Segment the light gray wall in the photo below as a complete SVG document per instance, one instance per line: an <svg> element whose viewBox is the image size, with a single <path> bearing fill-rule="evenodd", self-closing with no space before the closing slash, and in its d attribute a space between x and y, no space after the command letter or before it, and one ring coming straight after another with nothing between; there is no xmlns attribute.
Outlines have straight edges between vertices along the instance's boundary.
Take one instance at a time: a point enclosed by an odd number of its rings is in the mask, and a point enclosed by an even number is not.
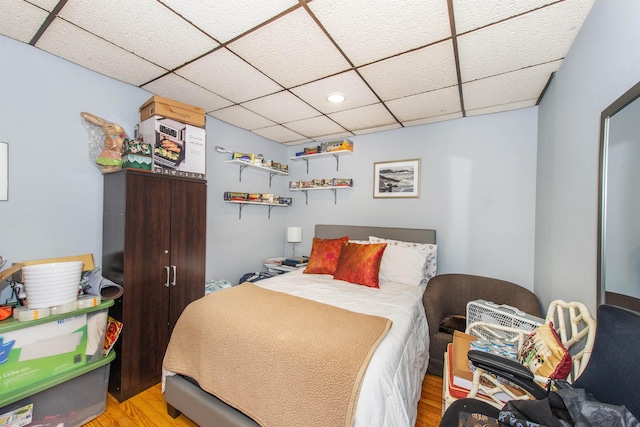
<svg viewBox="0 0 640 427"><path fill-rule="evenodd" d="M640 51L637 47L640 31L637 18L640 14L640 3L636 0L597 0L562 65L548 89L539 106L535 260L535 290L544 307L554 299L577 300L584 302L591 310L595 310L597 279L596 275L599 149L600 112L636 83L640 77Z"/></svg>
<svg viewBox="0 0 640 427"><path fill-rule="evenodd" d="M354 155L340 158L340 171L336 172L333 159L319 159L310 162L308 176L303 162L290 162L290 179L303 179L345 177L354 179L354 190L339 191L334 205L332 192L311 192L306 206L303 193L292 193L294 201L288 225L303 225L303 249L310 251L314 223L338 223L433 228L437 230L439 273L456 272L491 276L518 283L532 290L535 189L537 107L504 113L460 119L423 126L405 128L349 138L354 142ZM420 199L373 199L373 162L399 160L421 158ZM301 147L292 147L289 154L293 156Z"/></svg>
<svg viewBox="0 0 640 427"><path fill-rule="evenodd" d="M332 160L315 160L307 176L302 162L288 161L301 147L286 147L207 116L207 278L237 281L243 273L262 269L262 259L290 253L292 247L285 242L286 226L299 225L305 227L299 253L309 253L314 223L341 223L435 228L438 232L439 271L480 274L510 280L533 290L534 217L535 203L537 107L510 112L463 119L354 137L355 154L341 159L338 173ZM4 61L0 71L0 141L10 142L9 202L0 202L0 252L9 262L90 252L101 262L102 216L102 176L88 159L86 131L79 112L87 111L122 125L130 135L138 121L138 107L150 96L148 92L116 81L64 61L22 43L0 36ZM420 158L422 162L421 198L385 200L372 199L374 161ZM216 144L230 150L264 154L265 158L290 164L290 177L275 176L270 189L267 175L247 168L238 182L239 168L226 162L230 156L215 152ZM270 220L265 206L246 206L238 220L238 207L222 202L223 191L266 192L293 197L293 207L272 209ZM310 193L308 206L304 204L304 194L288 192L288 180L345 177L354 178L355 188L338 193L336 205L331 192Z"/></svg>
<svg viewBox="0 0 640 427"><path fill-rule="evenodd" d="M86 111L121 125L131 137L139 118L138 107L152 95L148 92L93 72L14 40L0 36L0 50L4 56L0 71L0 141L9 142L9 201L0 203L0 254L11 263L23 260L92 253L99 266L102 255L102 175L89 159L87 131L79 112ZM260 211L259 221L237 221L237 211L220 203L223 191L237 189L237 170L227 168L221 155L210 149L208 153L208 218L207 241L208 253L207 278L234 277L250 263L252 268L259 268L257 259L282 251L283 212L273 212L271 221L266 221L266 211ZM271 158L286 158L286 147L208 117L206 127L209 146L226 145L231 149L261 152ZM0 283L0 303L8 297L8 283ZM268 189L268 181L260 179L257 187L260 191ZM249 236L266 236L257 247ZM243 214L247 219L258 212L247 209ZM248 181L252 176L245 172Z"/></svg>

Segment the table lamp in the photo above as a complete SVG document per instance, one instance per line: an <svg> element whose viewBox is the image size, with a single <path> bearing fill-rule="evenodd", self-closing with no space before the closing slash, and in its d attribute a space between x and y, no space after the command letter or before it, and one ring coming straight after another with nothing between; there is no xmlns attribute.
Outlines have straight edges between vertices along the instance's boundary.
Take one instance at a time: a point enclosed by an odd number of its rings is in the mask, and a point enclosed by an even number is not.
<svg viewBox="0 0 640 427"><path fill-rule="evenodd" d="M301 242L302 232L302 227L288 227L287 232L287 242L292 243L293 243L293 258L295 258L295 244Z"/></svg>

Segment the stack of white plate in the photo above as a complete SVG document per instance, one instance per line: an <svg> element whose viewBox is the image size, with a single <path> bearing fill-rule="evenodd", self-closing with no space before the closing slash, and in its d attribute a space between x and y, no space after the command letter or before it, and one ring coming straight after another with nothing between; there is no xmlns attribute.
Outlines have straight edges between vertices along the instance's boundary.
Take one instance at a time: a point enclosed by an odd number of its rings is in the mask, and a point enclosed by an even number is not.
<svg viewBox="0 0 640 427"><path fill-rule="evenodd" d="M62 262L31 265L22 268L22 272L24 280L25 291L27 295L27 306L30 308L40 308L51 307L69 303L77 300L79 287L83 265L83 261L72 261L70 262Z"/></svg>

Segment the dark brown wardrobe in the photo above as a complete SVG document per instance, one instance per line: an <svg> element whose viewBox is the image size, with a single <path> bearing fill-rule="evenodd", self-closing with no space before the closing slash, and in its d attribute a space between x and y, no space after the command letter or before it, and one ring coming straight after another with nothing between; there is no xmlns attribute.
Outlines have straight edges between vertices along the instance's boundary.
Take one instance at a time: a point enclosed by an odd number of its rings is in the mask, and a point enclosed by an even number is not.
<svg viewBox="0 0 640 427"><path fill-rule="evenodd" d="M159 382L163 357L173 327L184 308L192 301L204 295L205 279L206 207L206 181L127 170L104 175L103 257L102 262L103 276L123 286L123 293L108 314L123 323L123 329L115 348L117 356L110 368L109 392L121 402Z"/></svg>

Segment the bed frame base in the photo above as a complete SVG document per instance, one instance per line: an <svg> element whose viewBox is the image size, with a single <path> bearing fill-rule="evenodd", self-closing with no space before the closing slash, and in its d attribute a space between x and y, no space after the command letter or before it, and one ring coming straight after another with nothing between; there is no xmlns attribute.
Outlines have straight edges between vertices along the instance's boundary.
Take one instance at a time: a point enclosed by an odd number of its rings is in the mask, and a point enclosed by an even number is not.
<svg viewBox="0 0 640 427"><path fill-rule="evenodd" d="M200 388L183 377L178 375L166 377L165 394L165 400L167 403L167 412L173 418L178 417L181 413L195 423L201 426L232 427L260 427L257 423L250 418Z"/></svg>

